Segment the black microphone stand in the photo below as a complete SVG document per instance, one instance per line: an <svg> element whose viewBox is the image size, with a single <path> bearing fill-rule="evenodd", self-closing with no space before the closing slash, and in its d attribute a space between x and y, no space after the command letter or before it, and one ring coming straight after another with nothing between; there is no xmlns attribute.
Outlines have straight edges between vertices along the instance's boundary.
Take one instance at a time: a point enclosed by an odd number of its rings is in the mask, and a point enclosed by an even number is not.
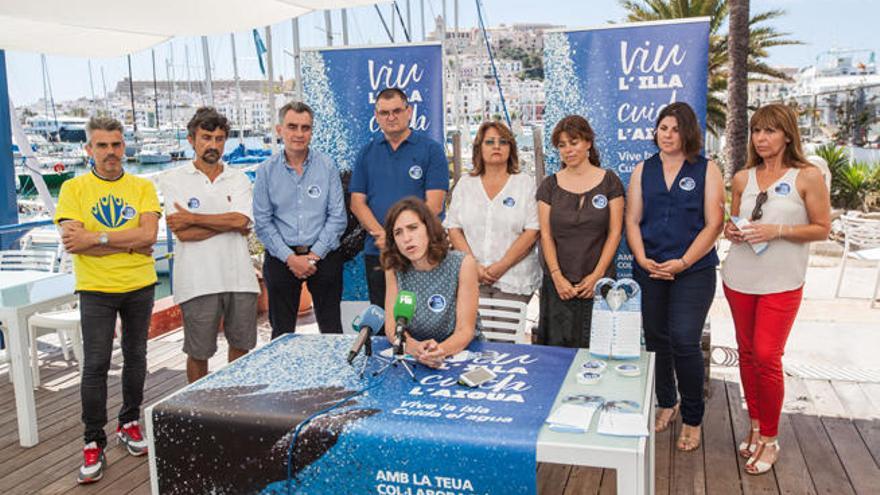
<svg viewBox="0 0 880 495"><path fill-rule="evenodd" d="M372 346L371 342L372 340L372 336L370 336L365 340L363 349L365 358L362 361L358 374L359 378L363 378L371 356L372 356Z"/></svg>
<svg viewBox="0 0 880 495"><path fill-rule="evenodd" d="M381 368L373 373L373 376L378 376L385 372L391 367L396 367L399 363L405 371L409 374L413 381L417 381L412 368L405 358L405 327L400 320L397 324L395 332L395 343L393 347L393 354L391 359L382 358L381 356L376 358L386 363Z"/></svg>

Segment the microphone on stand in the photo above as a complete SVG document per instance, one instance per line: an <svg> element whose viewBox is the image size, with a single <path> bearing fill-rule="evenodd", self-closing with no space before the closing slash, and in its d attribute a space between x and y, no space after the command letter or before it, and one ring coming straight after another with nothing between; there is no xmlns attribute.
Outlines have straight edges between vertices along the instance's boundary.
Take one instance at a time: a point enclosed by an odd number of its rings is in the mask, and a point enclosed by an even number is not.
<svg viewBox="0 0 880 495"><path fill-rule="evenodd" d="M365 355L369 356L372 355L370 338L381 331L384 326L385 315L384 311L381 307L374 305L370 305L363 310L352 322L353 326L359 331L359 333L348 355L347 360L350 365L366 345Z"/></svg>
<svg viewBox="0 0 880 495"><path fill-rule="evenodd" d="M405 331L406 327L412 319L415 310L416 300L416 294L410 291L399 291L394 307L393 313L396 324L395 331L394 354L402 357L405 353Z"/></svg>

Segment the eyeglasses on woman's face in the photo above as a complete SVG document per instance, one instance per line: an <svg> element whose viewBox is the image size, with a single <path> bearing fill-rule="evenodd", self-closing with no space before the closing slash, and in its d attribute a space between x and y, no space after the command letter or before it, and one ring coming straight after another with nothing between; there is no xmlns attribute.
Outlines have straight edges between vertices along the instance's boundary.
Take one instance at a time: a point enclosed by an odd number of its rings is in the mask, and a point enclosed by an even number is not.
<svg viewBox="0 0 880 495"><path fill-rule="evenodd" d="M495 147L496 145L500 147L508 146L512 143L508 140L503 138L494 139L496 138L489 138L484 140L482 144L489 147Z"/></svg>

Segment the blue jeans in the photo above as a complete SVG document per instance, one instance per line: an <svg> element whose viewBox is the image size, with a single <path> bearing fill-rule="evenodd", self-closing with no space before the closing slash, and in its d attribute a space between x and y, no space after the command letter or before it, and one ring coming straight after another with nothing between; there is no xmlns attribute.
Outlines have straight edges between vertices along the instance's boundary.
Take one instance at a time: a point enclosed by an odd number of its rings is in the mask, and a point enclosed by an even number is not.
<svg viewBox="0 0 880 495"><path fill-rule="evenodd" d="M106 446L104 427L107 422L107 379L110 366L117 315L122 321L121 346L123 355L122 384L123 403L118 416L119 423L124 424L139 419L145 381L147 340L154 300L154 285L121 294L90 291L79 291L80 308L84 353L81 387L82 419L85 426L84 440L86 444L94 441L102 448Z"/></svg>
<svg viewBox="0 0 880 495"><path fill-rule="evenodd" d="M656 352L656 393L659 407L666 408L674 407L680 394L682 420L686 425L697 426L701 424L704 412L703 389L704 371L703 358L700 344L703 326L714 297L716 282L716 268L712 267L676 276L674 281L650 279L642 269L634 268L634 278L642 288L642 315L647 350Z"/></svg>

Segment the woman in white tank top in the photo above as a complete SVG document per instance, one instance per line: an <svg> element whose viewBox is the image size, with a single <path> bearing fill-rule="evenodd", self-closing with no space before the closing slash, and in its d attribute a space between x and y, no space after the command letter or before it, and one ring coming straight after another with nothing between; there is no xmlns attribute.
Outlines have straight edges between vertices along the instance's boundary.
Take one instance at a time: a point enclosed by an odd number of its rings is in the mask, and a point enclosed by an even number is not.
<svg viewBox="0 0 880 495"><path fill-rule="evenodd" d="M770 470L777 459L780 448L777 441L778 425L784 393L781 357L800 304L808 259L809 242L826 239L830 230L830 201L821 171L807 162L802 154L795 112L785 105L773 104L759 108L750 121L751 132L746 169L738 172L732 180L731 217L740 218L739 227L732 221L726 222L724 234L733 244L722 266L722 280L735 325L740 359L740 373L751 422L751 433L739 446L740 455L749 459L744 468L748 474L763 474Z"/></svg>

